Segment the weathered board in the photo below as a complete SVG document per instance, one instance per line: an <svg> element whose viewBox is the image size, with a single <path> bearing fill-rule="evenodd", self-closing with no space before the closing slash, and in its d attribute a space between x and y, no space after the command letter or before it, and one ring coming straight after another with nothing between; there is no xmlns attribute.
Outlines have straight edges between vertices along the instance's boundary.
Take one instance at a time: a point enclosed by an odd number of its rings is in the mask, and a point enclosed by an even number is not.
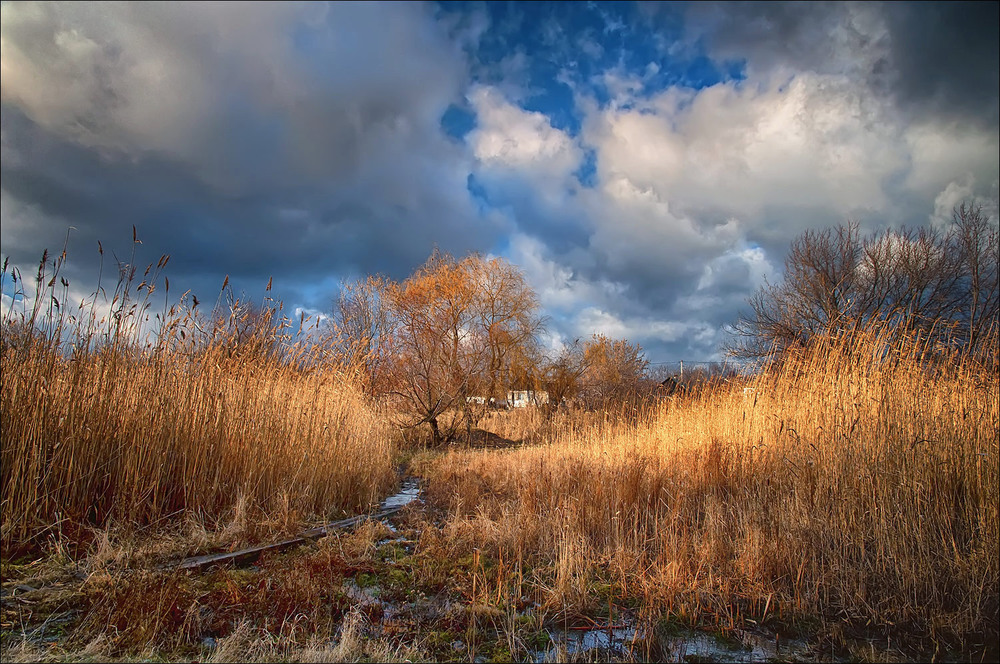
<svg viewBox="0 0 1000 664"><path fill-rule="evenodd" d="M243 549L238 551L204 555L187 558L177 563L164 565L163 569L196 570L210 566L227 564L244 565L250 564L266 551L281 551L297 545L316 540L333 532L349 528L369 519L378 520L389 517L400 511L401 507L395 507L367 515L360 515L327 524L301 532L298 536L280 542Z"/></svg>

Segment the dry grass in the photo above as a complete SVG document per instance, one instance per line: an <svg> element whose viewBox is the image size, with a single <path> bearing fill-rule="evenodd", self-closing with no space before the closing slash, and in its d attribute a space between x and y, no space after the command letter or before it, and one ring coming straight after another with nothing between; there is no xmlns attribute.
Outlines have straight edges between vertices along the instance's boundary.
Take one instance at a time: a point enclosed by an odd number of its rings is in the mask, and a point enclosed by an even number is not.
<svg viewBox="0 0 1000 664"><path fill-rule="evenodd" d="M430 496L450 513L447 527L456 549L476 548L506 562L490 575L493 594L510 602L530 575L536 600L562 616L600 609L599 589L649 613L732 627L746 618L762 621L810 616L838 625L830 633L852 626L946 640L996 636L998 629L998 540L1000 393L995 356L976 363L930 351L918 344L899 342L873 331L851 345L827 343L757 378L752 391L719 389L686 402L667 401L632 422L610 420L563 426L556 443L502 452L456 451L427 466ZM518 437L509 425L502 436Z"/></svg>
<svg viewBox="0 0 1000 664"><path fill-rule="evenodd" d="M299 375L295 370L216 363L210 355L192 361L182 357L143 358L120 353L98 353L70 360L53 356L49 349L35 347L23 352L5 352L2 357L3 479L3 541L22 540L63 519L101 526L113 521L146 524L179 513L227 516L231 510L243 516L237 524L263 512L305 515L360 508L376 500L394 481L389 429L352 385L335 374Z"/></svg>
<svg viewBox="0 0 1000 664"><path fill-rule="evenodd" d="M20 660L211 656L217 659L331 661L403 659L446 653L459 629L472 657L482 634L498 636L508 654L527 655L529 632L595 615L611 624L626 611L650 632L660 619L732 629L754 622L785 634L798 626L836 641L859 629L987 654L998 633L1000 518L1000 390L994 329L990 357L972 361L874 330L848 344L832 339L759 375L745 392L743 383L616 413L518 411L488 414L481 423L496 448L419 454L410 466L427 478L426 498L446 514L414 516L406 531L416 548L404 561L385 562L387 528L373 523L321 542L315 550L265 558L257 570L215 571L199 577L158 570L150 562L185 551L228 545L294 529L305 519L364 508L386 493L395 479L391 419L373 409L348 375L327 362L322 350L232 301L228 319L162 312L158 335L142 343L147 304L118 298L105 322L39 306L19 318L5 315L0 343L0 449L5 590L24 583L38 589L3 603L4 656ZM350 585L378 572L384 589L408 599L411 591L457 599L463 610L390 619L359 602ZM25 605L48 627L65 618L68 636L48 650L13 629ZM11 551L47 540L56 546L36 565L10 562ZM52 272L38 274L42 303L54 294L59 261ZM126 275L116 293L135 291Z"/></svg>
<svg viewBox="0 0 1000 664"><path fill-rule="evenodd" d="M420 658L413 649L394 645L385 641L369 639L363 635L366 619L360 611L352 611L344 619L337 639L323 639L313 635L304 646L292 641L284 643L264 630L256 630L247 622L241 623L231 635L220 640L208 662L263 662L284 661L310 663L339 662L408 662Z"/></svg>
<svg viewBox="0 0 1000 664"><path fill-rule="evenodd" d="M321 357L322 348L288 333L276 307L256 312L237 301L230 301L228 313L205 317L176 305L155 316L159 333L147 336L150 286L145 300L130 301L131 277L124 271L109 313L101 321L92 302L72 316L43 302L55 302L59 262L40 269L33 311L5 315L0 343L2 444L2 540L5 547L26 545L84 526L137 529L190 519L211 529L225 521L232 536L247 535L264 520L280 530L289 530L307 518L363 509L386 493L395 481L393 435L387 419L374 410L349 377Z"/></svg>

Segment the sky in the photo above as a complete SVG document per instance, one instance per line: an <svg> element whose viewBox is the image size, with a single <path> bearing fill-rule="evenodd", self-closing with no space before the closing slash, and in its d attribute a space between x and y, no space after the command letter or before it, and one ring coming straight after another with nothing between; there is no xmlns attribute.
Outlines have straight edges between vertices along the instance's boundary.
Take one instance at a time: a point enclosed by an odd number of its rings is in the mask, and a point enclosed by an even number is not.
<svg viewBox="0 0 1000 664"><path fill-rule="evenodd" d="M545 344L552 348L598 333L639 343L655 364L721 360L731 325L760 284L780 281L786 251L796 235L856 219L867 232L900 225L944 227L958 202L980 203L996 222L1000 172L998 3L988 3L357 3L3 3L0 10L0 254L33 276L43 249L60 252L69 229L67 276L74 302L95 290L102 243L107 264L129 258L135 225L139 269L168 253L171 293L190 290L203 302L215 302L227 275L237 293L258 300L270 278L286 312L329 313L340 281L376 273L403 280L437 248L461 257L471 251L507 259L522 269L546 316Z"/></svg>

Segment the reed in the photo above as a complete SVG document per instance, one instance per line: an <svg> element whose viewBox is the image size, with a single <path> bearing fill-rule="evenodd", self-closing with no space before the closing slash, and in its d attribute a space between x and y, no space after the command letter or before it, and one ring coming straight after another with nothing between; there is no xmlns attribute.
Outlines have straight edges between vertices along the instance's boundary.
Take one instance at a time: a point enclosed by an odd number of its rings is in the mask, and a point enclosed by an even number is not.
<svg viewBox="0 0 1000 664"><path fill-rule="evenodd" d="M2 496L2 540L5 546L37 543L58 526L139 527L194 514L209 522L221 520L237 509L257 514L279 511L305 519L361 509L378 500L396 480L392 431L387 419L369 404L346 370L324 357L324 347L301 333L293 335L268 297L257 309L230 298L210 315L200 316L181 300L152 315L153 284L167 257L148 269L137 288L135 271L124 265L110 305L95 296L70 312L60 286L69 287L58 275L65 253L53 262L42 258L31 310L5 312L0 342L2 445L0 452ZM21 277L4 266L4 278Z"/></svg>
<svg viewBox="0 0 1000 664"><path fill-rule="evenodd" d="M754 621L777 631L831 636L856 628L990 656L1000 628L1000 381L997 328L991 329L975 358L875 325L854 337L826 338L767 367L750 379L718 384L684 396L607 412L526 410L486 415L481 423L493 448L415 453L410 468L426 477L425 499L446 512L442 521L414 514L413 582L428 590L450 587L486 622L505 633L510 652L527 652L518 632L519 612L534 602L537 624L564 624L582 617L637 615L649 635L662 618L729 629ZM41 263L30 309L5 311L0 329L0 517L4 555L69 528L100 529L88 582L127 574L99 561L129 557L111 545L148 526L184 521L217 526L278 520L292 526L309 517L364 509L395 482L396 438L390 422L365 396L329 344L293 329L270 298L251 308L226 292L211 314L201 315L182 298L153 315L151 302L166 256L135 285L136 271L124 266L110 303L93 300L67 313L61 256ZM172 649L157 610L136 609L152 597L141 578L118 595L119 580L107 584L110 600L93 602L77 633L99 637L121 618L122 630ZM332 562L291 560L287 597L295 615L323 615L345 572L373 562L375 535L360 528L365 550L331 576ZM248 657L273 658L277 649L256 649L266 639L274 595L270 585L261 585L259 607L264 626L235 628L229 646ZM323 641L285 653L292 658L348 656ZM357 617L343 627L342 646L360 657L376 652L356 644ZM331 633L333 613L310 627L308 639ZM164 593L182 583L181 575L163 574ZM191 648L202 632L193 630L182 647ZM317 569L333 587L316 586ZM403 650L382 649L381 656L404 656ZM352 548L336 537L338 556Z"/></svg>
<svg viewBox="0 0 1000 664"><path fill-rule="evenodd" d="M745 617L760 621L798 616L939 639L998 633L998 596L1000 381L996 371L996 329L992 331L989 356L972 359L874 328L852 340L830 339L759 374L749 385L722 386L685 401L666 400L634 418L581 418L579 427L564 422L553 443L499 452L457 451L426 468L431 498L448 509L454 536L497 557L530 562L536 601L564 615L594 611L601 601L583 588L604 582L648 613L733 626Z"/></svg>

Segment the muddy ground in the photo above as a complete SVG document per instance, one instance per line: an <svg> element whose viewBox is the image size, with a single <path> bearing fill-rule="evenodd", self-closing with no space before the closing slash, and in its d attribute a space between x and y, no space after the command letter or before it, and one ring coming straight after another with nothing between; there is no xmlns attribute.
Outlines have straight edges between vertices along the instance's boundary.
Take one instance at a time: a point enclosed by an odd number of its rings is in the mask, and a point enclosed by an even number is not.
<svg viewBox="0 0 1000 664"><path fill-rule="evenodd" d="M764 624L751 620L726 628L691 617L652 614L633 599L616 596L611 584L594 583L588 611L551 606L531 588L545 586L547 570L524 569L518 586L494 586L489 581L504 563L475 550L453 552L443 546L444 515L421 499L418 484L412 480L381 506L401 509L390 516L280 550L268 550L248 561L181 570L175 566L183 560L136 556L114 558L104 563L22 559L4 563L0 617L4 660L104 661L109 660L218 661L253 659L261 661L474 661L478 662L549 661L799 662L804 661L905 661L926 658L963 660L961 653L904 651L886 639L844 629L832 630L806 618L769 618Z"/></svg>

